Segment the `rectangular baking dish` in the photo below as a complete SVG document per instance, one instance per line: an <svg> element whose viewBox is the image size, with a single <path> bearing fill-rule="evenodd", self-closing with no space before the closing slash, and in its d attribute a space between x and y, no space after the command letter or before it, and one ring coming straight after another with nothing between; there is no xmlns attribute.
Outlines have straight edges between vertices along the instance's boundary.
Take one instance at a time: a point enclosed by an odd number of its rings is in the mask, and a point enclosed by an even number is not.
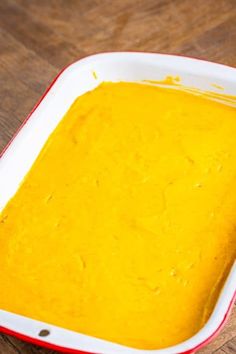
<svg viewBox="0 0 236 354"><path fill-rule="evenodd" d="M179 76L183 86L232 95L236 95L236 69L222 65L190 58L168 55L149 53L104 53L91 56L78 61L64 69L56 78L26 119L19 130L0 156L0 212L4 207L9 199L14 195L20 183L30 168L50 134L55 128L76 98L89 90L93 89L103 81L138 81L145 80L160 81L169 75L174 77ZM196 335L182 343L165 349L157 350L141 350L131 348L95 338L8 312L0 310L0 331L14 335L28 341L47 347L73 353L124 354L168 354L193 353L212 339L224 324L236 297L236 264L231 270L211 317L206 324ZM96 312L93 318L96 322ZM224 91L219 90L223 87Z"/></svg>

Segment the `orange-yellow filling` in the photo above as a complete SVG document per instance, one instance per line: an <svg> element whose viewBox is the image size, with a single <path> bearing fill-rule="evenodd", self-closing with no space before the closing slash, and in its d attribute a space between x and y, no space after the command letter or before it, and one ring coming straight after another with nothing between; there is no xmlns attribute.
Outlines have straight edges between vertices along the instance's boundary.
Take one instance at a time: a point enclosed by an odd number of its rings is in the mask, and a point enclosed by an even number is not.
<svg viewBox="0 0 236 354"><path fill-rule="evenodd" d="M236 109L197 95L177 90L132 83L104 83L94 90L78 98L49 139L15 195L6 206L0 216L0 308L90 335L137 348L156 349L176 344L192 336L204 325L212 311L223 283L235 258L236 248Z"/></svg>

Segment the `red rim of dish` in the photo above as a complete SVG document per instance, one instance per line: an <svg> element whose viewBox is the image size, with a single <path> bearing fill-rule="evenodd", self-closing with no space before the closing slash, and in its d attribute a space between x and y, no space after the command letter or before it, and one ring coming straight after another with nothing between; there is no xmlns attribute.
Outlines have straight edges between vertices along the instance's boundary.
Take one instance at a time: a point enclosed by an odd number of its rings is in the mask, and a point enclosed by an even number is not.
<svg viewBox="0 0 236 354"><path fill-rule="evenodd" d="M75 354L97 354L99 353L95 353L82 351L78 349L72 349L56 345L56 344L49 343L39 339L22 334L19 332L14 331L1 326L0 327L0 332L9 335L13 336L19 339L32 344L41 346L42 347L49 349L55 350L61 352ZM191 349L188 350L183 352L175 353L178 354L192 354L194 353L198 350L210 343L217 335L225 324L229 316L234 303L234 301L236 298L236 291L231 301L222 321L218 328L205 340L201 343Z"/></svg>
<svg viewBox="0 0 236 354"><path fill-rule="evenodd" d="M96 55L103 54L118 53L151 54L159 54L165 56L174 56L201 61L209 63L213 63L213 62L203 59L195 57L179 55L180 54L171 54L159 53L148 51L150 52L125 51L127 52L104 52L94 53L88 56L83 57L65 66L58 74L47 88L38 101L34 106L30 112L20 125L7 144L0 153L0 159L4 154L10 146L20 131L30 118L34 112L43 100L54 85L63 72L69 67L82 59L88 58ZM14 331L0 325L0 332L9 335L11 335L26 342L41 346L42 347L59 351L59 352L79 354L98 354L96 353L82 351L78 349L72 349L60 346L50 343L44 341L33 337L22 334L20 332ZM206 339L204 341L193 348L186 351L177 353L178 354L190 354L194 353L213 340L217 335L225 324L229 316L235 300L236 298L236 292L235 292L227 310L222 321L217 329ZM235 69L236 68L223 64L218 64L226 67L231 68Z"/></svg>

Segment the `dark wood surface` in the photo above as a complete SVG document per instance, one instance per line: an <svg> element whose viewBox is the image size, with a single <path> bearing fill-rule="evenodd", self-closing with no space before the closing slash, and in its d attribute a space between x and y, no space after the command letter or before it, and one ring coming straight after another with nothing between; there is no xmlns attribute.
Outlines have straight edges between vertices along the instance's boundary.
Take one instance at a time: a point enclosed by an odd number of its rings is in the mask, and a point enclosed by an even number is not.
<svg viewBox="0 0 236 354"><path fill-rule="evenodd" d="M149 51L187 55L236 66L236 0L79 0L0 0L0 150L4 147L43 92L61 68L78 59L93 53L105 51ZM205 354L236 354L236 307L226 327L216 339L198 353ZM16 339L10 336L0 335L0 354L47 354L55 352L39 348Z"/></svg>

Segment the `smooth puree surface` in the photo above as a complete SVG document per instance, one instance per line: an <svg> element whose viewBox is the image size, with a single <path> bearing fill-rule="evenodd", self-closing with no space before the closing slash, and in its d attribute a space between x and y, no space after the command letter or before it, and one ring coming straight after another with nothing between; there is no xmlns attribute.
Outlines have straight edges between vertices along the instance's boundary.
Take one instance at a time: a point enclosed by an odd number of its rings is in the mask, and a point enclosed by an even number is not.
<svg viewBox="0 0 236 354"><path fill-rule="evenodd" d="M236 109L183 91L135 83L104 83L94 90L77 99L47 142L36 161L15 195L4 209L0 217L0 308L90 335L137 348L156 349L174 345L192 336L204 325L212 311L223 283L235 258L236 252Z"/></svg>

